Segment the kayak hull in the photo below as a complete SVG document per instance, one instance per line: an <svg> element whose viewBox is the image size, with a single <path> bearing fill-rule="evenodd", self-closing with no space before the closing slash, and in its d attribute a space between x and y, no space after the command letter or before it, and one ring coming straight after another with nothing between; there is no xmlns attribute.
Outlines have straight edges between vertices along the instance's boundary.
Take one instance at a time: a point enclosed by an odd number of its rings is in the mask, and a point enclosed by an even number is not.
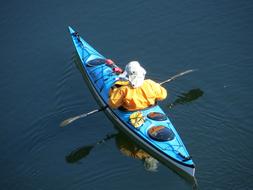
<svg viewBox="0 0 253 190"><path fill-rule="evenodd" d="M144 150L163 163L167 166L173 169L180 174L185 174L191 177L195 177L195 166L179 135L170 121L168 117L166 122L148 121L139 129L134 128L128 121L129 115L133 112L126 112L119 110L115 110L110 108L107 103L109 91L110 88L118 78L117 74L113 73L111 68L104 64L99 65L89 65L95 60L102 60L106 58L99 53L86 42L70 27L69 28L70 33L80 59L82 63L82 69L85 80L93 96L100 107L104 109L104 112L108 118L112 121L114 125L124 133L135 142L141 146ZM164 143L155 141L148 136L147 132L150 127L156 125L160 125L161 123L171 129L175 135L175 139ZM160 107L157 105L147 109L141 112L145 115L151 112L157 112L164 113ZM104 77L108 75L108 78Z"/></svg>

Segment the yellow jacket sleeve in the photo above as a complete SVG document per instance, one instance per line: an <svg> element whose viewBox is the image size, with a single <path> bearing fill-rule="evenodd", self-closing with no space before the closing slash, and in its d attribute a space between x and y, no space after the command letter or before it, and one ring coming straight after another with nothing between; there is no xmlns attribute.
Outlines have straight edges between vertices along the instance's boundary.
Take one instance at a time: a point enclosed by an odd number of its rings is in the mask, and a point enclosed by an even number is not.
<svg viewBox="0 0 253 190"><path fill-rule="evenodd" d="M113 88L115 89L111 89L110 92L109 96L109 100L108 102L110 107L114 109L116 109L120 107L124 102L123 102L125 95L124 90L123 90L120 88Z"/></svg>
<svg viewBox="0 0 253 190"><path fill-rule="evenodd" d="M156 100L162 100L166 98L167 96L167 90L159 84L151 80L148 80L148 82L151 86L153 90L154 91L156 96Z"/></svg>
<svg viewBox="0 0 253 190"><path fill-rule="evenodd" d="M165 88L158 84L159 86L159 88L157 90L157 100L162 100L166 98L167 96L167 90Z"/></svg>

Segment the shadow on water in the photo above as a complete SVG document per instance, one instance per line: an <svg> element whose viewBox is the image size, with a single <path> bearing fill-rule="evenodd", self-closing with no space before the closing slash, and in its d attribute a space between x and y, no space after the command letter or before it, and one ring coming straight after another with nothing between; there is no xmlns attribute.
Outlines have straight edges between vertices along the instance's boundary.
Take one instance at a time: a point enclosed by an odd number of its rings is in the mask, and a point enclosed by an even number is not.
<svg viewBox="0 0 253 190"><path fill-rule="evenodd" d="M65 158L66 162L71 164L76 163L82 159L83 159L89 155L92 149L93 149L98 145L102 144L114 138L115 140L116 145L120 151L120 152L129 157L131 157L143 161L144 167L147 171L157 171L158 165L158 161L151 156L134 143L124 134L120 132L112 134L107 134L104 138L97 142L93 144L84 146L76 149L69 153Z"/></svg>
<svg viewBox="0 0 253 190"><path fill-rule="evenodd" d="M129 139L124 133L120 132L117 133L109 134L99 141L93 144L84 146L76 149L69 153L65 158L66 162L70 164L79 163L80 160L86 158L94 148L98 145L100 145L112 139L115 139L115 143L117 147L123 155L142 161L145 170L150 172L154 172L158 171L158 167L160 162L154 158L149 154L145 151L138 145ZM188 183L192 185L193 189L197 189L197 183L196 179L188 178L186 175L184 178Z"/></svg>
<svg viewBox="0 0 253 190"><path fill-rule="evenodd" d="M189 103L196 100L202 96L203 96L204 92L201 89L197 88L195 89L189 90L188 92L182 93L178 97L176 100L168 105L169 108L173 108L175 106L180 104L180 105L184 104Z"/></svg>
<svg viewBox="0 0 253 190"><path fill-rule="evenodd" d="M68 163L75 163L89 155L90 151L97 145L104 143L109 140L113 138L117 135L119 134L108 134L110 135L106 135L106 137L96 143L90 145L86 145L82 147L78 148L67 155L65 158Z"/></svg>
<svg viewBox="0 0 253 190"><path fill-rule="evenodd" d="M89 155L92 149L96 147L96 146L104 143L114 138L116 144L118 148L124 155L144 161L146 158L148 162L149 161L153 158L152 157L138 146L139 145L134 144L127 136L120 132L112 134L107 134L104 138L97 142L93 144L83 146L74 150L65 157L66 161L67 162L73 164L71 163L76 163L82 159L83 159ZM152 163L151 162L149 166L147 162L144 166L147 170L152 171L151 169L154 168L155 166L152 167ZM154 163L155 165L159 161L154 161L155 163Z"/></svg>

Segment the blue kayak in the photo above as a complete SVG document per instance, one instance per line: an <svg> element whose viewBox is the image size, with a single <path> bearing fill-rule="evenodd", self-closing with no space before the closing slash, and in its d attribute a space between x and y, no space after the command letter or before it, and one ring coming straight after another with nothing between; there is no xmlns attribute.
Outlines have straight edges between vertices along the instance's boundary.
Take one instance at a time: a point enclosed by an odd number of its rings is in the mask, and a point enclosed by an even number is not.
<svg viewBox="0 0 253 190"><path fill-rule="evenodd" d="M175 128L168 117L160 107L158 104L143 110L137 111L141 114L143 121L139 127L134 126L130 119L134 112L118 109L112 109L108 106L109 90L119 78L118 74L115 70L115 65L110 65L106 63L106 58L98 52L79 36L80 35L69 26L69 30L74 44L81 61L85 79L91 92L96 100L99 106L105 113L110 120L123 132L130 138L138 144L155 158L176 171L194 177L195 173L195 166L192 159L182 141Z"/></svg>

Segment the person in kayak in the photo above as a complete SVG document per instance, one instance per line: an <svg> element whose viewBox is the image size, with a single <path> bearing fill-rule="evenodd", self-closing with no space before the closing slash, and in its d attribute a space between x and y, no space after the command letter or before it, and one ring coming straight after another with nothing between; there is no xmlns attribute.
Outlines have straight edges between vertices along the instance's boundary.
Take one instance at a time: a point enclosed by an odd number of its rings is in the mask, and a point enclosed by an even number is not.
<svg viewBox="0 0 253 190"><path fill-rule="evenodd" d="M116 81L114 85L111 89L109 93L109 106L114 109L121 108L125 110L132 111L140 110L155 105L157 101L161 101L167 97L167 93L166 89L159 84L149 79L145 79L146 72L144 68L140 65L138 61L131 61L126 65L125 70L120 76L119 74L120 80Z"/></svg>

